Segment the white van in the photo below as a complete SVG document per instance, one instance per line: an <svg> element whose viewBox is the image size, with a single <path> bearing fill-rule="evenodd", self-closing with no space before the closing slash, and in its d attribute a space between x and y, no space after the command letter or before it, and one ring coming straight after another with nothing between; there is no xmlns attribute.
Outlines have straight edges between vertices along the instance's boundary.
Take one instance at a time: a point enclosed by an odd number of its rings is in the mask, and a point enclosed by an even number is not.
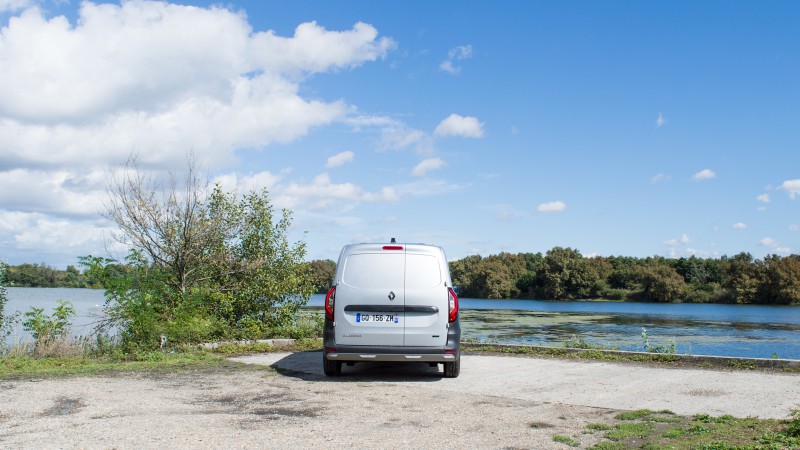
<svg viewBox="0 0 800 450"><path fill-rule="evenodd" d="M460 330L457 295L454 291L445 254L441 247L422 244L397 244L393 238L391 244L355 244L345 246L341 251L333 284L326 297L325 311L323 366L326 376L338 376L341 372L342 361L352 366L355 362L372 361L427 362L432 365L444 364L444 377L458 377L460 370Z"/></svg>

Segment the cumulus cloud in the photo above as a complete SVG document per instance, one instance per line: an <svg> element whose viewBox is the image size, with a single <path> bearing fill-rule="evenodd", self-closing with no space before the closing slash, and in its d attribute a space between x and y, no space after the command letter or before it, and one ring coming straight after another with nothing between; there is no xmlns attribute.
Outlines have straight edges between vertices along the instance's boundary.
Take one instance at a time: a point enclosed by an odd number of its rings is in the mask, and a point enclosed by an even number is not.
<svg viewBox="0 0 800 450"><path fill-rule="evenodd" d="M430 158L422 161L413 168L412 173L411 171L412 176L419 177L426 175L428 172L442 168L446 165L445 161L439 158Z"/></svg>
<svg viewBox="0 0 800 450"><path fill-rule="evenodd" d="M713 171L709 169L703 169L692 176L693 181L698 182L712 179L716 177L716 173Z"/></svg>
<svg viewBox="0 0 800 450"><path fill-rule="evenodd" d="M326 168L333 168L338 167L353 160L354 158L354 153L351 151L345 151L332 156L327 159Z"/></svg>
<svg viewBox="0 0 800 450"><path fill-rule="evenodd" d="M562 212L566 209L566 205L563 201L557 200L559 201L554 201L550 202L542 203L537 206L537 211L545 213L558 213Z"/></svg>
<svg viewBox="0 0 800 450"><path fill-rule="evenodd" d="M374 26L359 22L344 30L329 30L314 22L303 23L285 37L271 30L255 30L243 13L219 6L195 7L156 1L135 0L112 4L81 2L75 20L62 16L52 17L33 0L0 0L0 13L9 18L0 28L0 201L7 226L13 214L24 214L26 228L6 229L0 251L6 258L34 243L36 232L43 250L50 241L84 245L84 250L72 250L71 255L102 252L93 246L99 242L107 224L88 220L102 211L107 171L136 153L142 169L157 172L161 178L167 170L183 170L187 151L192 151L201 165L223 172L238 163L238 150L257 151L272 143L290 143L315 128L339 122L354 128L365 126L399 126L391 118L357 115L357 108L344 102L304 98L301 86L311 75L351 69L385 57L396 45L392 39L380 36ZM394 201L398 196L390 186L371 191L348 183L335 183L322 176L309 183L285 181L286 173L220 174L215 180L240 191L268 188L289 206L326 204L335 201ZM347 162L342 153L327 163L333 166ZM62 230L78 233L71 239L62 236Z"/></svg>
<svg viewBox="0 0 800 450"><path fill-rule="evenodd" d="M339 202L345 207L351 207L362 202L394 202L399 200L399 196L395 187L385 186L374 192L370 192L351 182L334 183L329 174L325 172L317 176L309 183L291 182L284 186L280 186L275 189L274 200L277 205L284 208L294 209L300 206L311 209L325 208Z"/></svg>
<svg viewBox="0 0 800 450"><path fill-rule="evenodd" d="M789 232L790 231L795 232L800 231L800 225L794 224L793 224L788 227Z"/></svg>
<svg viewBox="0 0 800 450"><path fill-rule="evenodd" d="M456 75L460 73L461 68L453 64L457 61L472 58L472 45L465 45L463 46L457 46L449 51L447 59L442 62L439 67L441 70L451 74Z"/></svg>
<svg viewBox="0 0 800 450"><path fill-rule="evenodd" d="M35 4L35 2L30 0L0 0L0 13L8 11L17 11L26 8Z"/></svg>
<svg viewBox="0 0 800 450"><path fill-rule="evenodd" d="M791 199L795 199L800 193L800 179L793 179L784 181L778 189L785 191Z"/></svg>
<svg viewBox="0 0 800 450"><path fill-rule="evenodd" d="M310 74L349 68L384 57L394 46L393 40L378 37L376 28L361 22L344 31L329 31L313 22L298 25L292 37L277 36L273 31L254 32L244 15L221 7L202 8L149 1L130 1L117 5L82 2L75 25L63 17L46 18L37 8L24 11L0 31L0 112L0 140L5 143L4 158L35 164L54 165L105 160L114 155L123 159L134 147L142 153L142 159L181 161L187 149L222 162L238 147L259 147L275 141L287 142L305 134L312 127L328 124L347 115L351 108L343 103L306 100L298 95L298 85Z"/></svg>
<svg viewBox="0 0 800 450"><path fill-rule="evenodd" d="M757 201L764 203L769 203L771 200L769 196L770 195L765 193L760 195L759 195L756 197Z"/></svg>
<svg viewBox="0 0 800 450"><path fill-rule="evenodd" d="M735 229L746 229L747 227L747 225L745 223L741 222L737 222L732 225L732 227Z"/></svg>
<svg viewBox="0 0 800 450"><path fill-rule="evenodd" d="M452 114L439 123L434 132L435 136L455 136L475 138L481 138L484 134L484 124L480 122L476 117L468 116L463 116L456 114Z"/></svg>

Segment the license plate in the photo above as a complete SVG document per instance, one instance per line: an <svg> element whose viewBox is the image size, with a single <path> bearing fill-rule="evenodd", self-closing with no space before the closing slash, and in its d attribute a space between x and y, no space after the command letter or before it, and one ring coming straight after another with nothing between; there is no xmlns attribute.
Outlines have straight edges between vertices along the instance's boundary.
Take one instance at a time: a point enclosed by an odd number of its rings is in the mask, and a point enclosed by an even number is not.
<svg viewBox="0 0 800 450"><path fill-rule="evenodd" d="M356 323L363 324L373 324L392 325L399 324L399 314L387 313L356 313Z"/></svg>

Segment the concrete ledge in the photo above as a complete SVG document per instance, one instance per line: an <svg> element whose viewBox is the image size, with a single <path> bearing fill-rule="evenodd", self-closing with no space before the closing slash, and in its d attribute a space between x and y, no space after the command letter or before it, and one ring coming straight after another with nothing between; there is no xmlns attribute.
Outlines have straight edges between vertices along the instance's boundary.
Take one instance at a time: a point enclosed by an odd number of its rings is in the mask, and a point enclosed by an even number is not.
<svg viewBox="0 0 800 450"><path fill-rule="evenodd" d="M266 344L270 346L281 347L290 346L295 343L295 339L261 339L257 340L247 340L229 341L225 341L210 343L205 343L199 344L200 347L208 349L215 349L225 345L239 345Z"/></svg>
<svg viewBox="0 0 800 450"><path fill-rule="evenodd" d="M672 361L678 361L699 366L709 365L717 367L778 369L789 368L796 369L800 368L800 360L788 359L750 358L678 354L657 353L591 349L566 348L511 344L479 343L461 343L463 349L489 348L500 352L523 353L528 350L534 353L538 352L551 354L558 353L566 354L591 352L618 356L635 360L635 357L656 359L660 357L665 357Z"/></svg>

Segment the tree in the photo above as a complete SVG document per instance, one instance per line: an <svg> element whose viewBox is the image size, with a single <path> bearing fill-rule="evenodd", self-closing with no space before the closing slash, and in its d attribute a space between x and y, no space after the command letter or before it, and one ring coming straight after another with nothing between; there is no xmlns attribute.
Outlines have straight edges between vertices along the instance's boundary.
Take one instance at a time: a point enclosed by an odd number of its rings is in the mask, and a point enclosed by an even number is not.
<svg viewBox="0 0 800 450"><path fill-rule="evenodd" d="M460 296L465 297L480 297L479 289L476 285L475 281L480 263L482 259L480 255L472 255L449 263L449 267L454 285L460 288Z"/></svg>
<svg viewBox="0 0 800 450"><path fill-rule="evenodd" d="M763 303L789 304L795 304L800 303L800 255L792 255L782 258L777 255L770 255L765 258L763 271L765 280L762 287L763 291Z"/></svg>
<svg viewBox="0 0 800 450"><path fill-rule="evenodd" d="M249 337L265 336L291 324L299 307L307 302L313 290L303 260L306 252L304 242L289 243L288 234L292 215L287 209L277 213L271 204L267 190L241 195L224 192L218 184L209 193L209 182L200 178L195 162L189 157L185 177L180 187L175 175L171 173L169 183L160 183L140 171L134 158L129 159L122 175L111 178L106 216L118 225L120 232L115 238L132 248L125 261L129 268L121 273L110 269L116 261L89 256L82 260L91 279L101 276L107 291L107 306L113 322L123 330L123 339L152 346L164 335L173 342L189 341L238 335Z"/></svg>
<svg viewBox="0 0 800 450"><path fill-rule="evenodd" d="M569 248L555 247L544 256L544 265L540 272L539 277L542 283L542 297L548 299L561 299L584 298L591 295L593 287L601 280L599 270L610 272L603 264L584 259L578 250Z"/></svg>
<svg viewBox="0 0 800 450"><path fill-rule="evenodd" d="M314 288L316 293L326 293L335 275L336 269L336 263L331 260L313 260L307 264L310 282Z"/></svg>
<svg viewBox="0 0 800 450"><path fill-rule="evenodd" d="M663 264L654 264L640 269L640 279L642 286L642 296L647 300L662 302L672 302L680 299L685 290L685 282L675 269Z"/></svg>
<svg viewBox="0 0 800 450"><path fill-rule="evenodd" d="M723 276L721 286L727 293L726 297L735 303L752 303L756 302L758 293L760 289L762 276L760 275L761 265L755 263L750 253L742 252L730 258L725 258L720 265L722 271L725 275Z"/></svg>

